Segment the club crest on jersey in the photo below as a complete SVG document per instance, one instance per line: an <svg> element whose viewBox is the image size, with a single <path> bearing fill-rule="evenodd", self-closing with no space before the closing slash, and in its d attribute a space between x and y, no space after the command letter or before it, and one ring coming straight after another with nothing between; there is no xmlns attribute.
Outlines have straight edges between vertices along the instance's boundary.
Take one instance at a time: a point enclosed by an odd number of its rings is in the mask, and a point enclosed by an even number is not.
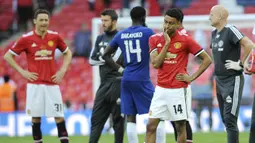
<svg viewBox="0 0 255 143"><path fill-rule="evenodd" d="M48 46L51 47L54 45L54 42L50 40L49 42L48 40Z"/></svg>
<svg viewBox="0 0 255 143"><path fill-rule="evenodd" d="M218 46L221 47L225 44L224 43L221 39L218 43Z"/></svg>
<svg viewBox="0 0 255 143"><path fill-rule="evenodd" d="M178 42L174 43L175 50L176 49L180 49L181 47L181 43L179 42Z"/></svg>

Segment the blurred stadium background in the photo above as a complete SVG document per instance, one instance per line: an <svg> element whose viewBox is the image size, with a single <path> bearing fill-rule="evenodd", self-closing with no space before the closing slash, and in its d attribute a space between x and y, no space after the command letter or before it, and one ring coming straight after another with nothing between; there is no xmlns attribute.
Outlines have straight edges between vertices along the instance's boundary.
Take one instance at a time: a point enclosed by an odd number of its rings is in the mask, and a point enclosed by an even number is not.
<svg viewBox="0 0 255 143"><path fill-rule="evenodd" d="M105 8L113 8L119 13L120 17L118 25L119 29L126 28L131 24L128 16L130 8L137 5L143 5L147 10L148 15L147 24L157 32L161 31L162 27L163 19L162 15L167 8L172 7L177 7L183 10L185 15L184 22L184 26L199 44L210 54L210 33L212 29L209 25L208 15L212 6L218 4L224 5L230 12L229 24L234 24L249 38L254 39L252 32L255 22L255 0L212 0L208 1L202 0L0 0L0 93L6 89L1 88L3 81L2 76L9 75L11 79L9 83L13 90L13 95L8 99L4 99L0 97L0 142L7 143L17 142L23 143L32 141L32 137L24 137L32 134L30 120L24 113L26 94L26 81L3 60L4 53L11 47L21 34L33 28L32 20L33 16L33 11L38 8L47 8L52 14L49 29L59 32L73 52L74 56L69 69L60 85L66 109L65 117L68 131L74 143L83 142L89 139L80 135L89 135L91 110L93 106L94 95L99 83L98 68L89 66L88 57L96 36L102 31L100 27L100 12ZM192 84L193 92L193 99L192 103L193 109L191 124L194 131L197 132L194 136L194 142L201 143L207 139L211 139L205 142L226 142L226 137L224 133L224 127L221 121L217 103L215 96L215 87L213 73L213 66L211 66L203 75ZM241 132L241 143L248 142L248 133L250 125L251 109L255 87L255 83L254 76L245 76L245 83L238 124ZM42 128L44 135L51 136L57 135L57 130L53 119L45 119L44 117ZM108 120L103 132L105 133L101 139L101 143L113 142L111 125ZM147 115L138 116L138 132L144 134L147 120ZM188 71L192 73L198 66L199 61L191 56ZM23 68L27 68L26 58L24 54L15 58ZM166 123L167 132L169 133L168 140L173 142L173 130L170 123ZM156 71L151 68L151 77L155 85L156 82ZM46 142L59 142L53 137L45 137ZM62 63L61 55L56 55L58 66ZM212 113L212 117L210 121L210 113ZM143 140L143 134L139 139Z"/></svg>

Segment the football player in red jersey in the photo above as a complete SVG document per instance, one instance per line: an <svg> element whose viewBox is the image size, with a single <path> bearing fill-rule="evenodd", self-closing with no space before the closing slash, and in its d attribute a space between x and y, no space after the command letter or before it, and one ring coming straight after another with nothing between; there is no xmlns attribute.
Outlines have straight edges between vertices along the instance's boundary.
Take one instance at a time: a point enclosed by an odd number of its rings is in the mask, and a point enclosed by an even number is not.
<svg viewBox="0 0 255 143"><path fill-rule="evenodd" d="M186 121L186 128L187 138L186 142L188 143L192 143L193 142L192 129L190 124L189 121ZM180 12L181 16L180 20L178 22L179 26L178 29L182 34L186 34L189 35L184 27L182 23L183 23L184 15L182 11L183 10L181 10L177 8L174 8ZM173 121L171 121L172 125L173 125L175 138L175 139L177 143L177 132L176 127ZM191 98L193 97L188 97Z"/></svg>
<svg viewBox="0 0 255 143"><path fill-rule="evenodd" d="M165 13L164 22L164 33L156 34L150 37L149 44L150 42L150 51L151 61L154 68L158 69L158 77L157 84L150 108L149 121L147 125L146 143L155 143L156 129L160 120L167 120L174 121L176 128L178 137L177 138L178 143L186 143L186 122L189 118L191 110L191 98L187 98L191 96L191 90L189 84L191 82L201 75L211 63L211 59L207 53L189 36L186 34L181 33L178 29L179 25L178 22L181 18L181 15L179 11L175 9L170 9ZM190 53L200 58L202 62L199 68L196 72L191 75L188 75L187 68L189 53Z"/></svg>
<svg viewBox="0 0 255 143"><path fill-rule="evenodd" d="M35 12L34 17L35 30L34 30L23 35L12 47L5 55L4 57L7 62L25 78L28 80L27 86L26 107L26 113L32 117L32 131L34 142L38 143L42 143L42 133L40 128L42 116L50 117L54 117L57 125L58 132L58 136L61 142L62 143L68 143L69 141L68 134L66 128L63 111L63 107L62 96L58 85L63 78L66 72L71 61L72 56L71 52L62 39L58 33L48 30L49 20L50 13L46 10L40 9ZM19 66L13 58L18 55L23 52L27 54L28 70L26 70ZM64 61L62 66L57 72L56 64L54 58L54 54L57 47L62 53L64 57Z"/></svg>

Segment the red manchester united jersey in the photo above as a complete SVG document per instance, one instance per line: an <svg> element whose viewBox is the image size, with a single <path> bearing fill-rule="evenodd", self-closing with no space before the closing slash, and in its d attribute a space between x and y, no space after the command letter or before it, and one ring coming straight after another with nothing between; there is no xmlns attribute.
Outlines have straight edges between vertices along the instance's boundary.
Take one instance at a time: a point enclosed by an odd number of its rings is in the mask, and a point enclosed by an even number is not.
<svg viewBox="0 0 255 143"><path fill-rule="evenodd" d="M29 83L42 84L54 84L51 77L55 74L57 70L54 58L55 49L58 48L61 52L65 53L68 49L68 48L62 39L57 32L50 31L48 30L46 35L45 36L43 40L41 36L40 36L35 33L35 31L32 31L28 33L23 35L12 47L9 51L13 54L15 55L19 55L20 53L24 51L25 52L27 56L28 66L28 71L38 73L38 80L31 82L30 80Z"/></svg>
<svg viewBox="0 0 255 143"><path fill-rule="evenodd" d="M190 53L196 56L200 54L203 50L190 36L177 30L175 36L171 37L171 41L166 56L162 65L158 70L158 78L157 82L158 86L160 86L166 88L178 88L187 87L189 83L178 81L175 78L178 73L182 73L187 74L187 66L188 62L189 54ZM151 53L157 50L159 54L160 53L165 43L163 33L159 33L161 34L156 34L150 37L149 41L150 47L150 51Z"/></svg>

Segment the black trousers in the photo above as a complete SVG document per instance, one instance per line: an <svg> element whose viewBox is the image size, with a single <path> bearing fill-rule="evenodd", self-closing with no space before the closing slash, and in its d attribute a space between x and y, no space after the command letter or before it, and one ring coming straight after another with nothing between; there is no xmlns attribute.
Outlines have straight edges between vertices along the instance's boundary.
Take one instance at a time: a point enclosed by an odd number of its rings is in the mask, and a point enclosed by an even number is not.
<svg viewBox="0 0 255 143"><path fill-rule="evenodd" d="M228 139L228 143L239 143L239 132L237 124L238 115L239 113L240 103L242 96L243 89L244 83L244 78L242 74L238 76L220 77L216 76L216 87L217 97L221 114L222 120L226 128L227 132Z"/></svg>
<svg viewBox="0 0 255 143"><path fill-rule="evenodd" d="M110 114L112 114L113 128L115 132L115 143L123 143L124 129L124 118L121 114L120 102L120 94L121 80L119 79L109 82L108 82L101 84L96 94L96 98L94 104L91 120L91 131L90 136L89 143L98 143L98 141L101 135L101 133L106 122L109 117Z"/></svg>

